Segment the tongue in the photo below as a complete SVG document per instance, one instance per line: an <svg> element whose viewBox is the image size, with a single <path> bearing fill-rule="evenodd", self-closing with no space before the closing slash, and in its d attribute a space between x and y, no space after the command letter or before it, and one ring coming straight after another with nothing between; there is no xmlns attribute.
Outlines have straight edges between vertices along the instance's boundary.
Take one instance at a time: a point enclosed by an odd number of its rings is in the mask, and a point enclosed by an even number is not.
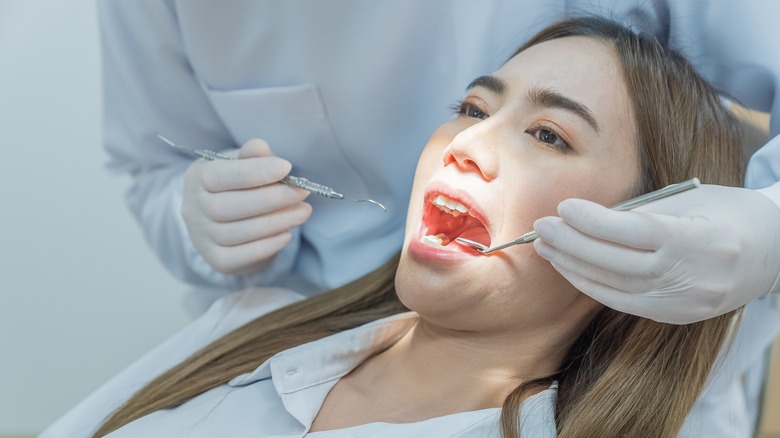
<svg viewBox="0 0 780 438"><path fill-rule="evenodd" d="M426 234L436 236L443 237L441 244L445 246L458 237L463 237L483 244L489 246L490 242L490 238L488 233L483 224L473 217L467 214L458 214L457 216L443 211L438 207L430 203L424 214L423 221L426 227Z"/></svg>
<svg viewBox="0 0 780 438"><path fill-rule="evenodd" d="M487 231L484 227L480 226L471 228L470 228L461 233L458 237L469 239L487 246L490 246L490 239L489 235Z"/></svg>

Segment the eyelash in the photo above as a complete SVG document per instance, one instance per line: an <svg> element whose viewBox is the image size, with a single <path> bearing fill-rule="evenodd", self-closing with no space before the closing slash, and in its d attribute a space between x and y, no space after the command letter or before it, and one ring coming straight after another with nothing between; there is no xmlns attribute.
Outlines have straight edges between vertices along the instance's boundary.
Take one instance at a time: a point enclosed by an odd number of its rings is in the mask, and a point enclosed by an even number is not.
<svg viewBox="0 0 780 438"><path fill-rule="evenodd" d="M461 100L457 100L451 107L452 112L456 115L461 116L477 118L481 120L485 119L490 116L483 111L477 106L471 103ZM473 115L469 114L470 109L478 112L481 116Z"/></svg>
<svg viewBox="0 0 780 438"><path fill-rule="evenodd" d="M548 147L552 147L564 153L569 153L573 152L573 148L565 141L561 137L554 129L537 122L526 130L525 133L529 134L534 140ZM490 116L477 106L471 103L459 100L450 107L453 112L456 116L471 117L483 120ZM544 141L539 136L544 130L547 135L552 134L556 139L552 142Z"/></svg>
<svg viewBox="0 0 780 438"><path fill-rule="evenodd" d="M559 150L564 153L569 153L573 152L573 148L565 141L552 129L539 123L536 123L524 131L537 141L548 147L552 147ZM555 136L556 140L552 143L542 140L539 136L542 131L544 131Z"/></svg>

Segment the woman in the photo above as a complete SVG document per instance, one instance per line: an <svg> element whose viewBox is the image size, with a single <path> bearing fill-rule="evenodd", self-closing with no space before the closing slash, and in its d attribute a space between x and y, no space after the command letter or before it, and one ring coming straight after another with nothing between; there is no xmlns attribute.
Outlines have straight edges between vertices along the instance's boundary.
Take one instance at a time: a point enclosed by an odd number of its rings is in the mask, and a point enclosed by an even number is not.
<svg viewBox="0 0 780 438"><path fill-rule="evenodd" d="M324 295L289 305L299 297L277 290L276 309L217 340L150 382L142 371L169 367L164 359L181 355L180 343L172 343L116 379L49 431L52 435L90 433L113 436L299 436L313 432L326 436L451 436L676 437L699 394L732 325L734 313L684 326L667 325L610 310L580 293L528 246L485 257L453 240L460 235L486 244L507 242L531 229L534 219L552 214L559 201L571 197L587 198L606 205L694 176L710 184L739 185L742 179L741 153L734 125L715 91L700 79L685 62L656 43L605 20L590 18L565 21L541 31L495 73L474 80L455 117L434 132L419 160L407 218L405 242L399 259L354 283ZM201 325L229 324L268 311L252 302L252 292L244 292L218 303ZM191 333L179 336L178 342L199 338ZM695 423L682 431L695 437ZM102 416L127 401L107 419Z"/></svg>

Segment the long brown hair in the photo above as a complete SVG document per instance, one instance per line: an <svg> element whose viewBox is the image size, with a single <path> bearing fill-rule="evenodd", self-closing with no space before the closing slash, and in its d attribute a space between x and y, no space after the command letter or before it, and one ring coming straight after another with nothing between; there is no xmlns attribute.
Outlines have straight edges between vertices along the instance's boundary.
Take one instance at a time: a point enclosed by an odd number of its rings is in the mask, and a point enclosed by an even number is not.
<svg viewBox="0 0 780 438"><path fill-rule="evenodd" d="M675 436L701 391L732 326L735 311L706 321L685 325L664 324L604 308L575 341L556 374L524 383L507 397L502 408L501 430L503 437L518 437L518 410L523 400L532 392L557 380L556 422L560 438ZM649 191L696 175L705 183L741 186L744 163L736 125L713 88L703 81L683 58L663 48L654 38L639 35L602 18L578 18L562 21L543 30L517 51L553 39L575 36L595 38L612 46L621 62L637 128L636 141L639 150L641 174L640 191ZM406 310L396 297L394 283L397 256L378 270L334 291L288 306L258 318L214 342L149 383L109 417L94 435L99 437L152 412L176 406L239 375L251 371L279 351Z"/></svg>

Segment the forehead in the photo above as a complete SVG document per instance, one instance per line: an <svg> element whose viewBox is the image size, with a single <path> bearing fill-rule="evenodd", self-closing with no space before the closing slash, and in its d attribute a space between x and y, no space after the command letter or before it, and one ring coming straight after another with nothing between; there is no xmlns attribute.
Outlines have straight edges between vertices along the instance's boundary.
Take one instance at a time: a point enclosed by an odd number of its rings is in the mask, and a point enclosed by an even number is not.
<svg viewBox="0 0 780 438"><path fill-rule="evenodd" d="M549 89L582 103L590 109L599 122L628 122L626 114L631 114L628 95L622 75L622 69L615 50L605 42L590 37L565 37L537 44L516 55L497 71L493 74L507 85L506 93L508 97L522 97L530 89Z"/></svg>

